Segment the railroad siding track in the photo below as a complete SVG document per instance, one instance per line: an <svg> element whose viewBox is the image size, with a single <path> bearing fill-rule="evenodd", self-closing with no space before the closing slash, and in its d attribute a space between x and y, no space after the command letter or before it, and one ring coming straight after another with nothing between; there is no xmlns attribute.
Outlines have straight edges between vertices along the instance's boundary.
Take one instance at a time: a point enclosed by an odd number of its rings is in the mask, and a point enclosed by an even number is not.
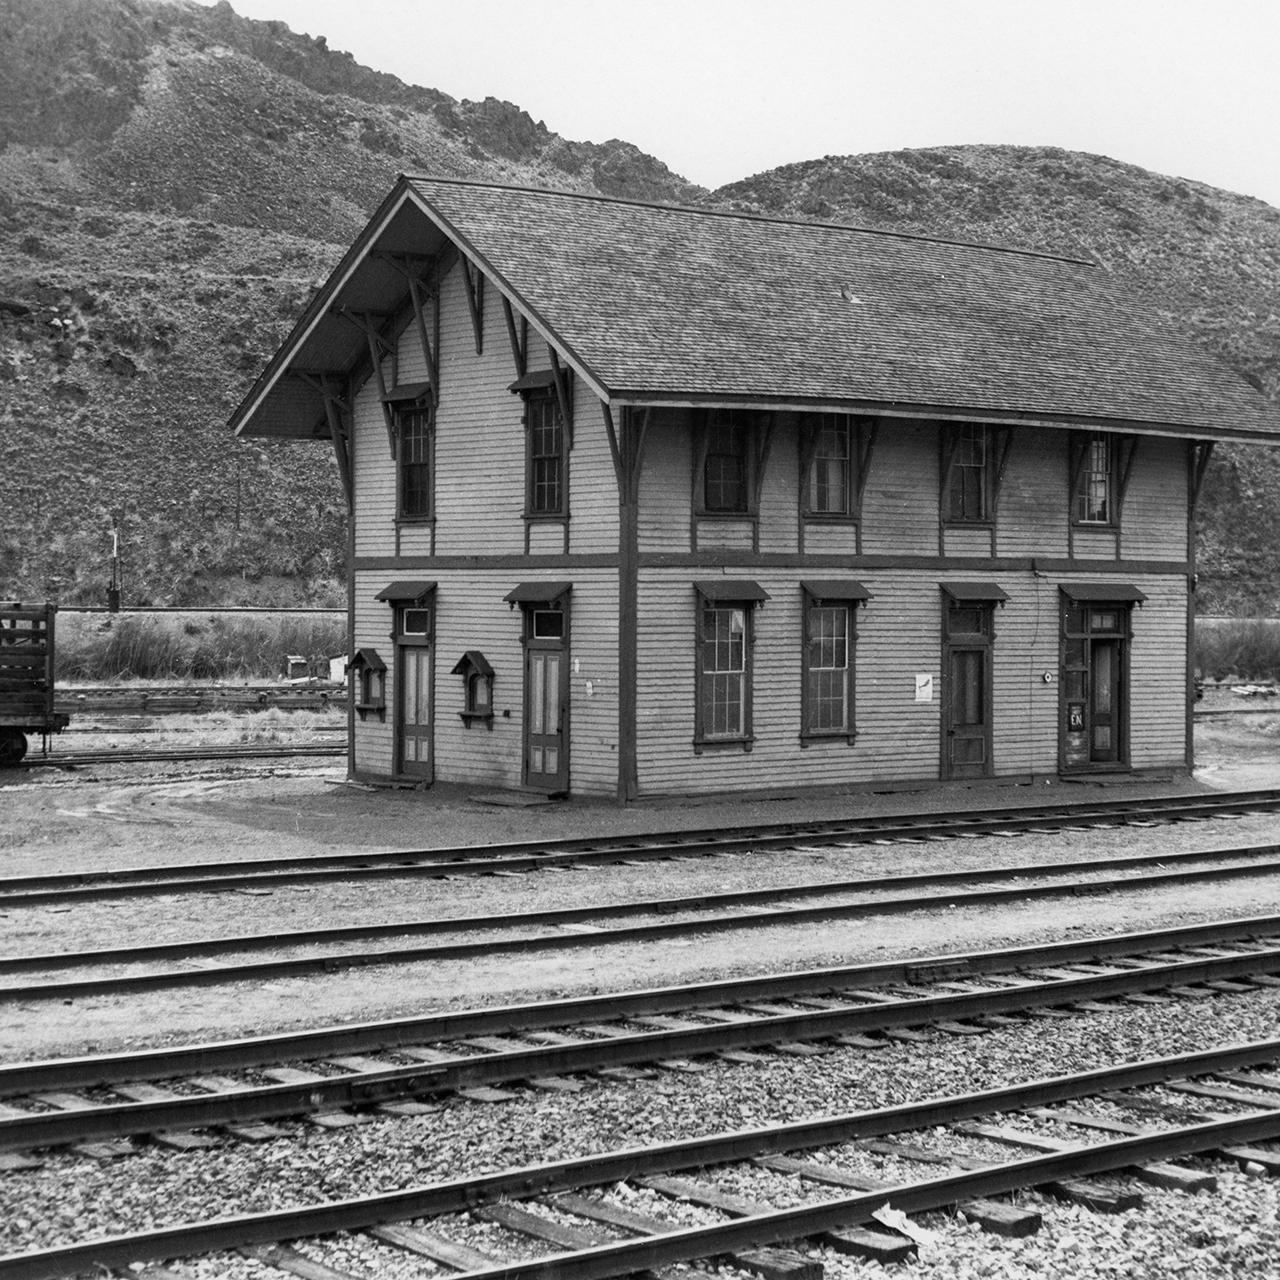
<svg viewBox="0 0 1280 1280"><path fill-rule="evenodd" d="M1268 857L1276 846L1265 845L1186 853L1044 864L1019 868L986 868L898 877L821 882L673 898L558 908L519 914L512 912L254 935L240 935L74 952L15 955L0 958L0 975L40 974L24 984L0 986L0 1002L111 994L330 972L349 966L448 960L542 950L562 950L790 923L878 916L919 910L1027 901L1060 896L1137 890L1191 882L1268 875L1280 869L1280 858ZM846 901L848 895L938 882L978 883L1033 876L1037 883ZM302 947L331 947L351 940L449 936L450 941L300 955L278 953ZM272 959L210 964L211 956L276 952ZM127 966L166 960L186 962L196 967L128 971ZM1054 876L1116 868L1121 874L1063 881ZM647 916L648 922L605 926L600 922ZM769 906L807 898L829 900L797 906ZM81 969L81 976L60 979L47 975ZM1133 867L1165 866L1138 876ZM756 906L754 910L732 910L738 905Z"/></svg>
<svg viewBox="0 0 1280 1280"><path fill-rule="evenodd" d="M321 1032L104 1059L78 1059L0 1067L0 1151L24 1151L65 1143L85 1143L83 1153L108 1159L134 1150L119 1138L147 1133L165 1146L200 1146L216 1140L190 1130L215 1128L252 1141L281 1134L265 1122L306 1113L332 1124L356 1122L349 1109L425 1110L420 1100L455 1093L496 1102L510 1096L494 1086L576 1090L580 1073L631 1074L654 1062L667 1070L696 1072L704 1054L749 1061L761 1050L808 1057L836 1044L874 1050L892 1038L919 1038L925 1034L976 1035L1011 1018L1061 1010L1109 1011L1100 1001L1167 1002L1170 989L1189 999L1280 984L1280 920L1272 918L1141 935L932 959L910 965L858 966L493 1010L440 1015L332 1032L324 1049ZM8 1160L16 1168L30 1157Z"/></svg>
<svg viewBox="0 0 1280 1280"><path fill-rule="evenodd" d="M1280 805L1280 791L1264 790L1105 803L1058 804L982 812L966 811L932 815L887 815L816 822L597 837L431 849L394 850L188 864L163 868L141 867L18 876L0 880L0 909L26 904L80 901L134 895L216 891L243 886L391 876L480 875L505 872L791 849L812 845L824 848L1012 833L1043 834L1089 826L1144 825L1272 812Z"/></svg>
<svg viewBox="0 0 1280 1280"><path fill-rule="evenodd" d="M987 1229L1015 1236L1037 1230L1041 1211L991 1200L1030 1187L1104 1213L1140 1207L1143 1183L1194 1192L1214 1186L1214 1169L1175 1163L1198 1156L1280 1171L1280 1151L1263 1144L1280 1137L1280 1042L1269 1041L1063 1076L987 1091L524 1167L364 1198L195 1223L0 1257L0 1276L32 1280L234 1249L295 1274L310 1255L313 1276L351 1276L326 1268L324 1238L339 1232L362 1232L363 1252L377 1245L422 1257L473 1280L597 1280L714 1257L778 1280L817 1280L821 1267L784 1247L798 1240L855 1256L897 1259L910 1255L917 1228L907 1218L874 1218L889 1205L908 1215L955 1206Z"/></svg>

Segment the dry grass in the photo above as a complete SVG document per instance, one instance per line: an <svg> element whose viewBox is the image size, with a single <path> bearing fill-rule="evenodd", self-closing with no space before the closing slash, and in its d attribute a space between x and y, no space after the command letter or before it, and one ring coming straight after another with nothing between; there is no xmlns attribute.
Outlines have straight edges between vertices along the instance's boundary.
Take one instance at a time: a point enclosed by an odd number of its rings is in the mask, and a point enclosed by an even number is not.
<svg viewBox="0 0 1280 1280"><path fill-rule="evenodd" d="M346 651L345 621L337 616L286 614L227 614L190 612L178 614L142 613L62 615L58 622L56 674L58 682L81 681L100 683L134 680L272 679L280 675L285 655L301 654L320 675L328 676L327 658Z"/></svg>

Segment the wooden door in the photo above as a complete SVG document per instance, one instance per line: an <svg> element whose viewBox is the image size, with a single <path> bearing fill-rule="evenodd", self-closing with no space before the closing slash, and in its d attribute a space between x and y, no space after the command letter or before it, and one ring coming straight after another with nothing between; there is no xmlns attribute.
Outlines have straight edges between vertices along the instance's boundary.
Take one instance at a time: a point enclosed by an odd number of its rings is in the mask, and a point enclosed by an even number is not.
<svg viewBox="0 0 1280 1280"><path fill-rule="evenodd" d="M943 758L945 776L951 778L978 777L987 776L990 771L991 753L990 694L990 649L986 646L964 646L952 644L946 648L947 662L943 725L944 731Z"/></svg>
<svg viewBox="0 0 1280 1280"><path fill-rule="evenodd" d="M428 780L433 780L431 682L431 647L427 645L404 645L400 647L399 680L400 689L398 722L399 730L398 753L399 772Z"/></svg>
<svg viewBox="0 0 1280 1280"><path fill-rule="evenodd" d="M559 647L536 647L531 643L526 651L525 678L524 729L525 782L529 786L553 792L565 792L568 784L567 702L566 653Z"/></svg>
<svg viewBox="0 0 1280 1280"><path fill-rule="evenodd" d="M1089 694L1089 725L1090 759L1092 763L1112 764L1121 760L1122 705L1121 675L1122 671L1120 640L1091 640Z"/></svg>

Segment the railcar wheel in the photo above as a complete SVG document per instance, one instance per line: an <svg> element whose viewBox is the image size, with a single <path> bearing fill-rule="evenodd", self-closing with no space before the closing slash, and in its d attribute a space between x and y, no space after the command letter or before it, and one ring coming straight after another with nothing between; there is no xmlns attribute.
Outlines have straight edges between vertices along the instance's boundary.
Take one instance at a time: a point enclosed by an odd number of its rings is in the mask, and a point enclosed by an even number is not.
<svg viewBox="0 0 1280 1280"><path fill-rule="evenodd" d="M0 728L0 767L18 764L25 757L28 747L27 739L21 730L14 728Z"/></svg>

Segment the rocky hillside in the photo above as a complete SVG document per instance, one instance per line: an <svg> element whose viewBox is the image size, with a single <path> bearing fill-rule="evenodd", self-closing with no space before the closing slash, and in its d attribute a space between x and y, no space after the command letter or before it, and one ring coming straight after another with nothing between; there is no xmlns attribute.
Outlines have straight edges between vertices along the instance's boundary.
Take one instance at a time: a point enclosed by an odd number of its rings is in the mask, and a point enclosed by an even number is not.
<svg viewBox="0 0 1280 1280"><path fill-rule="evenodd" d="M113 520L120 522L126 602L318 601L340 596L343 513L328 447L234 441L225 427L230 412L399 171L418 169L688 203L704 194L628 143L587 144L564 140L508 102L465 102L376 73L279 23L243 20L225 3L209 8L178 0L0 0L0 511L0 596L50 596L67 601L103 600Z"/></svg>
<svg viewBox="0 0 1280 1280"><path fill-rule="evenodd" d="M626 142L572 143L500 99L466 103L370 70L285 26L179 0L0 0L0 510L0 593L101 600L112 519L121 521L126 600L169 603L325 598L341 579L342 514L327 449L233 441L224 426L231 409L399 170L418 170L894 227L1096 257L1277 399L1280 395L1280 211L1262 202L1100 158L1047 148L955 147L806 161L705 193ZM1203 506L1202 602L1207 611L1280 611L1280 462L1264 449L1219 448Z"/></svg>

